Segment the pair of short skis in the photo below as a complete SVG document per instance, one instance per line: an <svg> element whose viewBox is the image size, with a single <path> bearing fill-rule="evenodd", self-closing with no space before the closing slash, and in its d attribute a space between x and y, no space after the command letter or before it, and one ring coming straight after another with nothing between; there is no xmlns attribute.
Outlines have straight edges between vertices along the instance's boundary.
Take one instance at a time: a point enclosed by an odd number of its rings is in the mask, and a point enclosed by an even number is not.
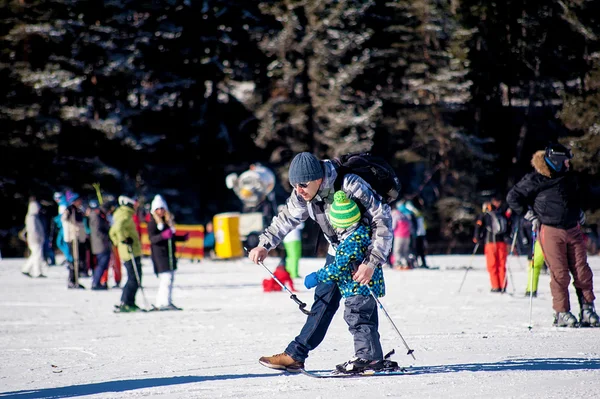
<svg viewBox="0 0 600 399"><path fill-rule="evenodd" d="M315 371L307 370L303 368L298 370L300 373L313 378L343 378L362 377L385 376L390 376L411 374L411 370L404 367L395 367L379 370L368 370L353 372L342 372L337 370L329 371ZM392 350L383 358L388 359L395 353L395 350Z"/></svg>
<svg viewBox="0 0 600 399"><path fill-rule="evenodd" d="M389 370L367 370L360 372L346 373L348 372L340 372L336 370L332 371L311 371L303 369L300 369L300 373L313 378L342 378L363 377L386 376L391 376L411 374L411 370L401 367Z"/></svg>

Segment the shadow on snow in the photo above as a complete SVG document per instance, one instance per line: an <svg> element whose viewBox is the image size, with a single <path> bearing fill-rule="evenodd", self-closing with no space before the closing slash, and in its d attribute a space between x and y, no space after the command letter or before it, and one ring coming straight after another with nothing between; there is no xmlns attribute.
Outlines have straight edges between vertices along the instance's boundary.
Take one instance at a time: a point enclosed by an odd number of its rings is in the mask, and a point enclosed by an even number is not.
<svg viewBox="0 0 600 399"><path fill-rule="evenodd" d="M111 381L54 388L24 390L0 393L0 397L13 397L18 399L27 398L63 398L97 394L111 392L121 392L147 388L212 381L267 377L273 377L281 374L237 374L206 376L185 376ZM461 372L525 371L554 371L577 370L595 370L600 369L600 359L562 358L539 358L537 359L515 359L492 363L478 363L434 366L418 366L409 368L410 375L426 375ZM323 372L330 370L317 370Z"/></svg>
<svg viewBox="0 0 600 399"><path fill-rule="evenodd" d="M514 359L491 363L478 363L447 365L433 366L423 366L407 367L408 372L407 375L425 375L449 373L462 372L483 372L506 371L555 371L578 370L596 370L600 369L600 359L564 358L535 358L533 359ZM319 370L325 372L330 370Z"/></svg>
<svg viewBox="0 0 600 399"><path fill-rule="evenodd" d="M277 374L231 374L227 375L203 376L181 376L158 378L138 379L120 380L69 386L53 388L39 389L33 389L0 393L0 398L7 397L22 399L27 398L64 398L98 394L112 392L121 392L140 389L174 385L195 383L207 381L213 381L277 376Z"/></svg>

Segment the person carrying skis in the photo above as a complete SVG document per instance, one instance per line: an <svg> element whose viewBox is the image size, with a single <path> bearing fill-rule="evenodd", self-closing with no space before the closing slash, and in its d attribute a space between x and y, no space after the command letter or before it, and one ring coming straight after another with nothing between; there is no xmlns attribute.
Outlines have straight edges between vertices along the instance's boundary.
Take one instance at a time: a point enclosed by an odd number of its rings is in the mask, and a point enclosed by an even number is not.
<svg viewBox="0 0 600 399"><path fill-rule="evenodd" d="M550 272L550 287L553 300L554 318L553 325L560 327L593 326L600 327L600 321L594 307L593 274L587 260L587 252L581 227L585 222L585 214L581 208L581 195L577 177L570 170L570 160L573 156L571 150L560 144L550 144L544 150L534 153L531 163L535 171L524 176L508 193L507 200L510 207L518 214L526 213L526 219L531 221L535 231L539 231L539 239L546 263ZM576 291L580 306L579 323L570 310L569 292L570 274L572 274Z"/></svg>
<svg viewBox="0 0 600 399"><path fill-rule="evenodd" d="M136 203L133 199L123 195L118 198L119 207L113 212L113 223L109 231L109 235L113 245L117 246L120 258L123 262L128 274L126 283L122 291L121 302L117 307L119 312L133 312L141 310L135 303L135 297L142 280L141 247L139 236L133 219Z"/></svg>
<svg viewBox="0 0 600 399"><path fill-rule="evenodd" d="M338 234L341 242L337 247L334 260L315 272L311 273L305 277L305 287L310 290L320 283L336 283L341 294L345 299L344 319L347 323L354 340L355 357L344 363L336 366L337 371L345 373L358 373L367 369L372 370L378 370L397 367L397 363L384 361L378 328L378 317L377 302L374 296L382 298L385 294L385 285L381 266L376 267L370 282L366 285L362 285L353 280L354 268L363 262L371 242L370 227L361 222L361 213L355 201L349 199L343 191L337 191L334 195L334 200L328 211L329 221Z"/></svg>
<svg viewBox="0 0 600 399"><path fill-rule="evenodd" d="M175 241L187 241L188 235L175 235L176 230L174 220L169 210L166 202L161 195L156 195L151 204L151 213L152 217L148 223L148 235L151 246L151 257L155 273L159 279L159 285L157 293L155 307L159 310L182 310L172 303L172 292L175 272L177 268L176 248Z"/></svg>
<svg viewBox="0 0 600 399"><path fill-rule="evenodd" d="M264 261L270 250L276 247L288 233L310 217L318 224L330 244L325 264L333 264L336 249L341 242L339 234L332 226L327 217L326 213L333 203L335 190L334 186L338 172L332 160L319 161L312 153L304 152L296 155L290 165L288 177L293 190L284 207L259 237L259 245L250 251L248 256L255 264ZM360 284L368 284L377 268L385 264L390 253L393 239L391 213L390 208L365 180L353 173L346 173L343 178L341 189L363 209L361 216L365 224L372 227L370 234L371 242L362 262L356 268L353 280ZM288 346L283 353L258 359L260 363L269 368L298 372L302 369L309 352L317 347L323 340L341 299L341 294L336 284L318 283L315 289L314 302L304 325L299 334Z"/></svg>

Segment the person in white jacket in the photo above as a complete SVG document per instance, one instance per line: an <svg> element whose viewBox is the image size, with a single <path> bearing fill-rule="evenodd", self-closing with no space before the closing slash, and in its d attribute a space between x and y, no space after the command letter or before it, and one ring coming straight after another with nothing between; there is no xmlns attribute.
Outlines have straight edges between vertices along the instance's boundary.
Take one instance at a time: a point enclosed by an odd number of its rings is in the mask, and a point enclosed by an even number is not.
<svg viewBox="0 0 600 399"><path fill-rule="evenodd" d="M31 198L28 207L28 211L25 220L27 239L27 243L30 253L28 260L23 266L21 270L23 274L29 277L46 277L43 272L47 266L43 255L43 247L45 236L43 225L39 215L41 208L38 202L33 198Z"/></svg>

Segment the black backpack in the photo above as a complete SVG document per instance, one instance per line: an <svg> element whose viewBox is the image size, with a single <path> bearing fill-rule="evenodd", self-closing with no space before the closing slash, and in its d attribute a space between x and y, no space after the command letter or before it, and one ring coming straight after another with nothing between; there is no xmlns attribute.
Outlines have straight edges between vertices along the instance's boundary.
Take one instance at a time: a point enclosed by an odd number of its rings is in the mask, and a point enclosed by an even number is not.
<svg viewBox="0 0 600 399"><path fill-rule="evenodd" d="M387 161L380 157L372 155L368 152L361 153L350 153L337 158L331 159L336 167L338 174L333 186L337 190L341 189L344 177L347 173L352 173L357 175L367 182L376 193L381 196L386 203L394 202L399 196L401 188L399 180L394 170Z"/></svg>

